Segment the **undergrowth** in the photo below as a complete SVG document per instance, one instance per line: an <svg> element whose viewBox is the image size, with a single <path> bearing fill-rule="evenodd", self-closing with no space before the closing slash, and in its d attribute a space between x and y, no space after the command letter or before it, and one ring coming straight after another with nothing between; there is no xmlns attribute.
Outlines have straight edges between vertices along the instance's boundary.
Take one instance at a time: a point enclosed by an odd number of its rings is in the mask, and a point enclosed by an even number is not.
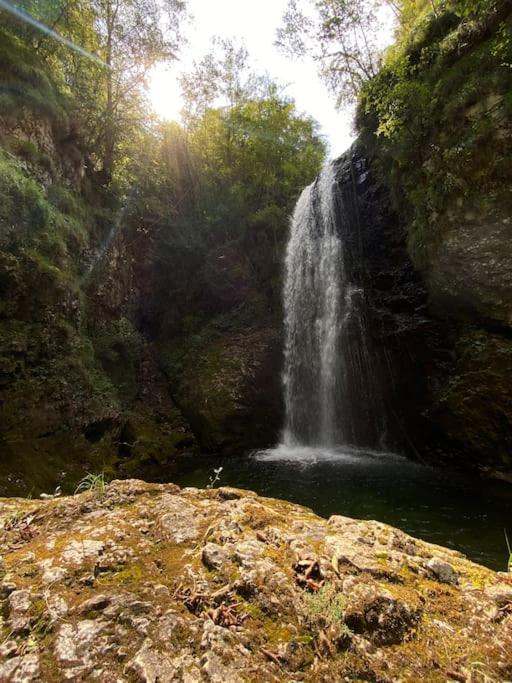
<svg viewBox="0 0 512 683"><path fill-rule="evenodd" d="M376 154L377 165L391 189L395 205L407 222L409 251L418 266L425 266L453 208L460 212L461 201L467 211L484 216L512 209L508 189L512 180L511 147L508 123L512 106L512 23L510 11L502 1L482 0L479 4L447 1L433 8L426 4L423 12L404 29L398 43L389 50L382 69L362 90L358 109L357 124L363 140Z"/></svg>

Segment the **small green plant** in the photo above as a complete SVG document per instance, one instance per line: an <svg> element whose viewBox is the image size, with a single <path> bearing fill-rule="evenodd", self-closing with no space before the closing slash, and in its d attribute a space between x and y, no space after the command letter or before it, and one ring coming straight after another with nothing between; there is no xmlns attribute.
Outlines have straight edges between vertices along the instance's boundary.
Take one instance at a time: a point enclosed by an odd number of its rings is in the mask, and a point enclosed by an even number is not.
<svg viewBox="0 0 512 683"><path fill-rule="evenodd" d="M326 627L334 625L342 625L345 606L345 599L342 593L338 591L333 583L325 583L316 593L304 594L304 600L305 608L308 620L314 623L318 623Z"/></svg>
<svg viewBox="0 0 512 683"><path fill-rule="evenodd" d="M209 482L206 487L208 489L212 489L215 485L220 479L220 475L223 469L222 465L221 467L213 469L213 473L209 478Z"/></svg>
<svg viewBox="0 0 512 683"><path fill-rule="evenodd" d="M511 573L512 573L512 550L506 529L504 529L504 533L508 551L509 554L507 566L507 571Z"/></svg>
<svg viewBox="0 0 512 683"><path fill-rule="evenodd" d="M90 491L101 496L104 495L107 483L103 472L97 474L89 473L81 479L75 491L75 495L82 492Z"/></svg>

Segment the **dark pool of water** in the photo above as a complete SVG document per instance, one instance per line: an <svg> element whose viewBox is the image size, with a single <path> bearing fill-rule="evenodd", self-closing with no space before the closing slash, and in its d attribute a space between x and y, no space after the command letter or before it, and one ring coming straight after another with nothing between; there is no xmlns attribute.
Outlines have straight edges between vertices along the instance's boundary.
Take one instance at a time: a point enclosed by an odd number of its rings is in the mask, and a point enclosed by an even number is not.
<svg viewBox="0 0 512 683"><path fill-rule="evenodd" d="M461 551L473 560L497 570L506 570L508 555L504 532L506 526L512 540L512 485L498 481L486 481L458 472L422 466L395 455L349 450L289 449L281 447L274 449L236 458L196 457L183 461L171 477L173 481L182 486L206 487L215 468L222 467L219 481L215 485L227 485L250 489L262 495L281 498L310 507L322 517L339 514L362 519L374 519L391 524L419 538Z"/></svg>

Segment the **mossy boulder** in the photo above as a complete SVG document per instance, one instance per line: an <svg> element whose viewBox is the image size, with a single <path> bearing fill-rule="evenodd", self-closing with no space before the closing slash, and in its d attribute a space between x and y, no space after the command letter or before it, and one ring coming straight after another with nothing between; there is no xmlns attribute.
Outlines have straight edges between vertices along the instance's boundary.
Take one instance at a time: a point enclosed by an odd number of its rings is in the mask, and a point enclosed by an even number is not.
<svg viewBox="0 0 512 683"><path fill-rule="evenodd" d="M512 423L512 387L510 380L512 373L512 340L501 335L484 330L465 327L459 334L456 344L457 360L447 382L441 390L435 413L449 438L471 465L493 469L497 466L507 471L512 468L512 441L509 427Z"/></svg>
<svg viewBox="0 0 512 683"><path fill-rule="evenodd" d="M231 488L202 490L128 480L72 496L46 501L2 499L0 503L2 550L0 585L3 619L0 623L0 679L7 681L117 680L176 681L299 681L328 683L341 680L408 681L509 680L512 674L512 582L509 574L497 573L469 561L460 553L423 542L385 524L336 516L323 520L304 507Z"/></svg>
<svg viewBox="0 0 512 683"><path fill-rule="evenodd" d="M228 329L216 329L213 322L202 333L184 341L188 348L174 349L167 352L174 399L189 423L201 447L206 450L227 453L235 453L247 449L269 446L274 443L281 424L282 414L280 380L281 358L281 340L279 330L272 326L255 326L241 327L236 320Z"/></svg>

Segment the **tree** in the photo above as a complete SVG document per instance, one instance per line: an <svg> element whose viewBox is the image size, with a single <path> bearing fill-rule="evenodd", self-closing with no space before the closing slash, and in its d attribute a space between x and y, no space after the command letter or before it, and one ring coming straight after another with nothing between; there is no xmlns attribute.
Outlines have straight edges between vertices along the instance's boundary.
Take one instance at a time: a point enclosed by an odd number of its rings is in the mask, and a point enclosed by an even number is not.
<svg viewBox="0 0 512 683"><path fill-rule="evenodd" d="M325 155L325 145L318 133L318 125L309 117L297 112L293 101L274 95L267 98L248 100L226 109L209 109L196 125L189 136L202 180L200 197L201 211L207 218L210 234L223 233L227 239L243 236L246 232L265 222L260 220L264 213L274 217L279 213L279 229L285 234L288 216L299 193L317 174Z"/></svg>
<svg viewBox="0 0 512 683"><path fill-rule="evenodd" d="M378 43L379 22L382 18L380 11L383 5L390 7L397 11L395 0L316 0L313 12L308 12L300 0L290 0L283 18L283 24L277 31L277 45L286 52L294 56L303 56L309 53L319 63L320 73L336 96L338 106L354 102L362 85L377 74L380 64L381 47Z"/></svg>
<svg viewBox="0 0 512 683"><path fill-rule="evenodd" d="M106 66L104 73L104 102L102 115L103 125L98 143L102 150L102 172L105 184L111 181L116 155L125 127L130 127L139 116L133 105L144 90L148 73L156 63L174 60L181 41L180 26L185 14L185 3L181 0L93 0L100 45L100 53Z"/></svg>
<svg viewBox="0 0 512 683"><path fill-rule="evenodd" d="M62 85L75 95L74 104L80 119L80 127L86 134L99 177L103 184L109 184L126 142L135 127L142 124L145 118L144 93L149 72L156 63L174 60L182 41L180 28L186 17L185 0L61 0L57 2L45 0L23 0L22 9L53 31L77 46L75 50L58 42L50 33L40 32L18 21L17 32L23 35L52 67L52 73L60 78Z"/></svg>
<svg viewBox="0 0 512 683"><path fill-rule="evenodd" d="M237 44L232 40L216 37L212 38L212 49L198 61L194 61L192 70L180 78L185 105L184 109L185 119L190 123L204 115L207 109L217 106L233 106L244 101L269 95L274 85L267 74L256 74L251 68L249 62L249 54L245 46L241 44Z"/></svg>

